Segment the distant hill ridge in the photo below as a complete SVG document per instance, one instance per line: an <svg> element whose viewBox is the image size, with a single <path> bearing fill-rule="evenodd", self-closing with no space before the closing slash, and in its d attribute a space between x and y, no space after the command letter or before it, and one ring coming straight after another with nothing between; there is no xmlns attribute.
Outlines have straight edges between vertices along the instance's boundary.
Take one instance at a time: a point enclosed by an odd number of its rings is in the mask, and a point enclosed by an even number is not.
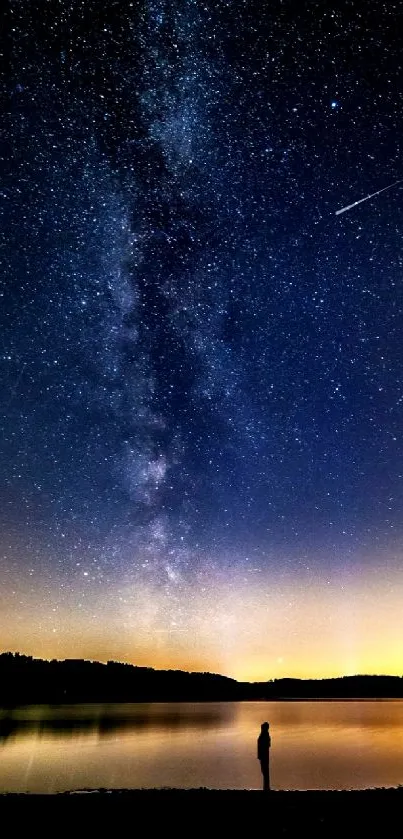
<svg viewBox="0 0 403 839"><path fill-rule="evenodd" d="M6 652L0 655L0 705L5 706L28 703L109 702L280 700L303 699L403 698L403 678L399 676L371 675L346 676L337 678L311 679L284 678L253 683L240 682L225 676L204 672L190 672L178 670L160 670L112 661L102 663L79 659L54 660L48 661L17 653Z"/></svg>

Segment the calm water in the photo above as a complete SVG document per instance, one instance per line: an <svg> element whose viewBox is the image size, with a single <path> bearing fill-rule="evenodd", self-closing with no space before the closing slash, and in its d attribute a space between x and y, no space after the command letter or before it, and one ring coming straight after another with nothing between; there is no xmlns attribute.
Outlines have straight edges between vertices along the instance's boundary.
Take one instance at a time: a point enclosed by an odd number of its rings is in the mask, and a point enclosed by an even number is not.
<svg viewBox="0 0 403 839"><path fill-rule="evenodd" d="M262 720L270 720L272 734L271 779L273 789L340 788L396 785L403 782L403 701L367 702L349 702L152 704L88 705L54 708L35 706L10 712L0 711L0 791L54 792L69 789L173 786L177 787L256 788L260 786L260 768L256 756L256 740Z"/></svg>

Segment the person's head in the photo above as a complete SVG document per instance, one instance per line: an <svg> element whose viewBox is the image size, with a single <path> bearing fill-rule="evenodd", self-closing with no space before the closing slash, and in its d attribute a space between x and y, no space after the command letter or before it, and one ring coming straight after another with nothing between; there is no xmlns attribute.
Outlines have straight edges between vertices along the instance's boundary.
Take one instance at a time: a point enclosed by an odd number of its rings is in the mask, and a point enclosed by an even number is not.
<svg viewBox="0 0 403 839"><path fill-rule="evenodd" d="M261 728L262 732L266 732L266 734L269 730L269 724L268 722L264 722L261 724Z"/></svg>

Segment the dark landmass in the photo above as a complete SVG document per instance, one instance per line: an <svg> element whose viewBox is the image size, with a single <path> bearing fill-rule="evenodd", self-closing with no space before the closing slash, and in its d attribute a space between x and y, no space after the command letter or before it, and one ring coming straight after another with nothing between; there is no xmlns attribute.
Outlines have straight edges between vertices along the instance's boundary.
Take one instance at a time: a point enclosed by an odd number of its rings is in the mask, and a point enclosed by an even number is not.
<svg viewBox="0 0 403 839"><path fill-rule="evenodd" d="M283 700L403 698L403 678L396 676L379 676L367 675L318 680L282 679L256 683L246 683L216 674L152 669L111 661L105 664L78 659L57 660L47 661L15 653L0 654L0 706L5 707L34 703L57 704L81 702L235 701Z"/></svg>
<svg viewBox="0 0 403 839"><path fill-rule="evenodd" d="M249 835L255 830L264 831L271 839L275 836L316 837L365 837L394 836L398 834L403 800L403 786L399 788L352 791L274 791L266 793L260 791L214 790L101 790L53 795L30 795L16 794L0 795L0 813L3 820L8 819L15 833L34 823L42 828L48 825L52 831L59 828L63 819L63 828L78 831L90 823L92 833L99 828L103 836L110 828L115 832L117 824L127 825L134 835L169 829L177 836L202 835L205 830L211 836L232 834Z"/></svg>
<svg viewBox="0 0 403 839"><path fill-rule="evenodd" d="M0 656L0 706L37 703L112 702L173 701L179 700L190 701L229 700L238 698L236 681L222 676L206 673L190 673L182 671L158 670L114 662L102 663L76 659L46 661L19 654L5 653Z"/></svg>

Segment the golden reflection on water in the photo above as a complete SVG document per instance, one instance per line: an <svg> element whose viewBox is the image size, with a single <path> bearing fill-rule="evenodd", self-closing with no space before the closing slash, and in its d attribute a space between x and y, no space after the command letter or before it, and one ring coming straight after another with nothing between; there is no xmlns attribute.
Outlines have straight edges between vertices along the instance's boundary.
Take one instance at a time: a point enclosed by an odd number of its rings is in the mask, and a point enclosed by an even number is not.
<svg viewBox="0 0 403 839"><path fill-rule="evenodd" d="M0 791L54 792L67 789L175 786L179 787L256 788L260 786L260 770L256 755L256 740L262 720L270 720L272 737L271 760L271 782L273 788L354 788L397 785L403 781L403 701L348 702L199 703L157 703L146 705L88 705L53 708L35 707L0 712Z"/></svg>

